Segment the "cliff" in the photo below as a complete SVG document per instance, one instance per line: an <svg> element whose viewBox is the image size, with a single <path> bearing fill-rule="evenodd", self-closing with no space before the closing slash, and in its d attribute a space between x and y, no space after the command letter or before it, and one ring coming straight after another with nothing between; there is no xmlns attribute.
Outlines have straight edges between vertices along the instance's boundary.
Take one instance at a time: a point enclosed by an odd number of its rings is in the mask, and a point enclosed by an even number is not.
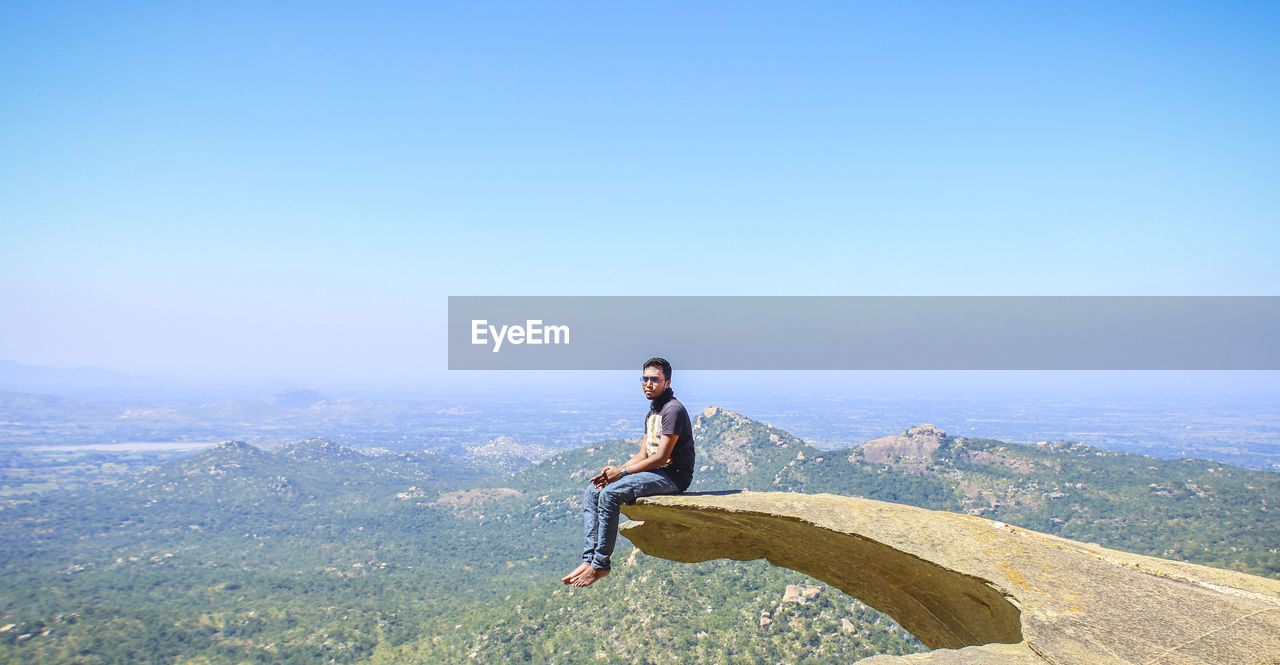
<svg viewBox="0 0 1280 665"><path fill-rule="evenodd" d="M820 579L888 614L935 651L917 656L879 656L861 661L865 665L889 665L893 663L1082 665L1269 664L1280 662L1280 581L1212 568L1115 551L971 516L828 494L743 492L648 497L623 510L631 520L621 531L645 553L680 562L763 559Z"/></svg>

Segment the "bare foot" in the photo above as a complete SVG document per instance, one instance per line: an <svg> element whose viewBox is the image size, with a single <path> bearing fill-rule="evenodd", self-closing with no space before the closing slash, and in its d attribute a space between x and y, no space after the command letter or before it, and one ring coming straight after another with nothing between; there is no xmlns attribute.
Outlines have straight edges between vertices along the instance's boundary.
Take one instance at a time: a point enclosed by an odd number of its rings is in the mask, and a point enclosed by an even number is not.
<svg viewBox="0 0 1280 665"><path fill-rule="evenodd" d="M575 570L568 575L561 579L564 584L570 584L574 582L577 577L587 569L592 568L585 562L578 566Z"/></svg>
<svg viewBox="0 0 1280 665"><path fill-rule="evenodd" d="M611 571L608 569L597 569L588 565L587 569L580 573L572 583L576 587L587 587L609 575Z"/></svg>

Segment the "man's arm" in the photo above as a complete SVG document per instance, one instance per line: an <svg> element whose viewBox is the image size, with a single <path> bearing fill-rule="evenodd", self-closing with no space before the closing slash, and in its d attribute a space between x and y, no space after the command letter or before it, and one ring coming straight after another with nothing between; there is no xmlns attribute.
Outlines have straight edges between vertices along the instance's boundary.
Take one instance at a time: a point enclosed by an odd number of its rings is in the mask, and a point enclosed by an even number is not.
<svg viewBox="0 0 1280 665"><path fill-rule="evenodd" d="M623 477L622 468L625 467L627 473L633 473L655 469L665 465L671 456L679 435L673 434L662 434L659 439L657 451L652 455L644 456L643 450L626 463L619 467L607 466L600 475L592 479L593 484L602 487Z"/></svg>
<svg viewBox="0 0 1280 665"><path fill-rule="evenodd" d="M631 465L638 463L646 458L644 437L640 438L639 451L631 458L620 466L607 466L598 474L590 479L590 482L597 487L602 487L613 481L608 479L608 469L619 469L623 467L631 468ZM621 476L615 473L614 479Z"/></svg>

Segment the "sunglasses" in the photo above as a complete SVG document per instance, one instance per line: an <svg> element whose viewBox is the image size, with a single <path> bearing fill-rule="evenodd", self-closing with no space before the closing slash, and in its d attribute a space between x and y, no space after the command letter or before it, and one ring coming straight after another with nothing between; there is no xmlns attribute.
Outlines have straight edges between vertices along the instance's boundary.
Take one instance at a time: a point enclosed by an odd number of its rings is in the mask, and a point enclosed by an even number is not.
<svg viewBox="0 0 1280 665"><path fill-rule="evenodd" d="M651 382L656 384L664 380L662 376L642 376L641 380L642 384Z"/></svg>

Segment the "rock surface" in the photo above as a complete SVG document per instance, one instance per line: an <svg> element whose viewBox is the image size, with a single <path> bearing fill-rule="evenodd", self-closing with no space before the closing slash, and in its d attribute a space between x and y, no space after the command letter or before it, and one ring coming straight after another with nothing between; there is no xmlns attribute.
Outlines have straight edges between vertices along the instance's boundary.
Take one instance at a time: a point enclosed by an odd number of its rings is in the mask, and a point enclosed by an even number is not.
<svg viewBox="0 0 1280 665"><path fill-rule="evenodd" d="M865 665L889 665L894 663L985 664L1275 665L1280 662L1280 581L1106 549L975 517L844 496L746 492L650 496L622 509L632 521L621 532L646 553L676 561L693 562L722 558L749 560L762 558L826 582L890 615L935 651L909 656L878 656L861 661Z"/></svg>
<svg viewBox="0 0 1280 665"><path fill-rule="evenodd" d="M818 596L821 592L822 588L817 586L803 585L793 585L786 586L782 603L795 603L806 604Z"/></svg>
<svg viewBox="0 0 1280 665"><path fill-rule="evenodd" d="M941 445L946 436L945 432L930 424L925 424L910 428L900 435L887 436L866 442L860 448L865 460L874 463L886 463L898 458L916 459L921 460L929 458Z"/></svg>

